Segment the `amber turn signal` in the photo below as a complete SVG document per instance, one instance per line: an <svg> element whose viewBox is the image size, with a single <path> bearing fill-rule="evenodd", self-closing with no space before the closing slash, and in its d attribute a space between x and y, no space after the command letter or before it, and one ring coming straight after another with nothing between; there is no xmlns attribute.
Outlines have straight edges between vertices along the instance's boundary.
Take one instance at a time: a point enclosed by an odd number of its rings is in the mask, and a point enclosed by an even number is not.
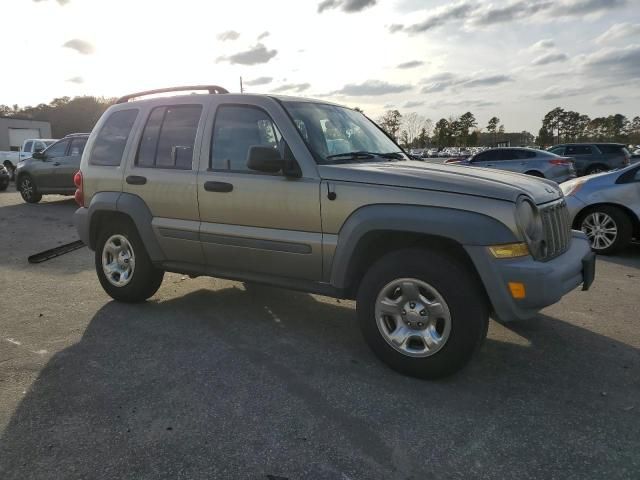
<svg viewBox="0 0 640 480"><path fill-rule="evenodd" d="M515 243L511 244L504 244L500 245L490 246L489 249L492 255L496 258L511 258L520 257L524 256L529 255L529 251L528 246L524 243Z"/></svg>

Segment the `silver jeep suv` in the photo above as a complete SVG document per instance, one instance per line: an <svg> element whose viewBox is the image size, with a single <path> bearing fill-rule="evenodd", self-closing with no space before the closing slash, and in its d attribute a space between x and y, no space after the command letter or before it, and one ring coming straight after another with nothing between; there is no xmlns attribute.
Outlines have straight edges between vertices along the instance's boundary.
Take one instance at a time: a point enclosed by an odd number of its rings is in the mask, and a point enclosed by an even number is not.
<svg viewBox="0 0 640 480"><path fill-rule="evenodd" d="M158 291L165 271L257 282L357 301L357 317L367 343L382 360L400 372L424 378L439 378L461 369L486 337L489 315L503 322L529 318L581 284L586 290L594 278L594 258L585 234L571 229L563 195L556 183L515 173L413 161L367 117L351 109L322 101L270 95L232 94L217 86L196 86L142 92L123 97L103 115L90 136L75 181L80 206L74 217L81 239L94 251L97 276L107 294L123 302L142 302ZM139 99L149 94L206 89L207 94Z"/></svg>

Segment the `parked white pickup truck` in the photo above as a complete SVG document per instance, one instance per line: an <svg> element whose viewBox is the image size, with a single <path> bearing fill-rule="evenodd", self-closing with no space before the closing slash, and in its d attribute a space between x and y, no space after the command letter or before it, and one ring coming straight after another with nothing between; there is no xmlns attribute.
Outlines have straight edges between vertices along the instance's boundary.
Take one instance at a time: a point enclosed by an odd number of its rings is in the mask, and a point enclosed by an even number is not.
<svg viewBox="0 0 640 480"><path fill-rule="evenodd" d="M57 141L56 139L26 139L23 143L19 151L0 151L0 163L6 167L12 175L19 161L23 160L32 156L34 152L40 152L47 148L50 145Z"/></svg>

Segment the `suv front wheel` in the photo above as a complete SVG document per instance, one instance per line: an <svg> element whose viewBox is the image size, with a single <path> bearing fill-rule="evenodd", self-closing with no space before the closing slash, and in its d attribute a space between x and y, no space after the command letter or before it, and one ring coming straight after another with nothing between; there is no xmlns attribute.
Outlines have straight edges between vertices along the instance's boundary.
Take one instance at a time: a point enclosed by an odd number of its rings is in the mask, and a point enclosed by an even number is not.
<svg viewBox="0 0 640 480"><path fill-rule="evenodd" d="M95 253L95 265L98 278L105 292L115 299L124 302L141 302L152 296L159 288L163 280L164 272L153 265L135 228L129 222L119 221L101 231L97 243Z"/></svg>
<svg viewBox="0 0 640 480"><path fill-rule="evenodd" d="M37 186L35 182L31 176L27 174L23 174L20 178L18 182L18 189L24 201L28 203L38 203L42 198L42 194L39 193Z"/></svg>
<svg viewBox="0 0 640 480"><path fill-rule="evenodd" d="M455 373L467 363L478 349L487 334L489 312L487 303L471 272L459 262L445 255L422 249L407 249L390 253L376 262L365 275L360 285L357 298L357 310L360 326L365 339L376 355L392 368L402 373L421 378L435 379Z"/></svg>

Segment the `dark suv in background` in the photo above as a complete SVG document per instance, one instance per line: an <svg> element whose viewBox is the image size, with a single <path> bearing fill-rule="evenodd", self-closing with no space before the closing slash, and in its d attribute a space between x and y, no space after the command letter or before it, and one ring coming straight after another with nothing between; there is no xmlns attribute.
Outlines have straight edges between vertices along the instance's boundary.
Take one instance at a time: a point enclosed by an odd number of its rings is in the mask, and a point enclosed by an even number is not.
<svg viewBox="0 0 640 480"><path fill-rule="evenodd" d="M19 162L16 171L16 187L25 201L29 203L36 203L40 201L43 194L53 194L74 195L75 187L73 180L74 174L80 169L80 162L89 134L81 133L68 135L50 146L41 152L34 152L32 157Z"/></svg>
<svg viewBox="0 0 640 480"><path fill-rule="evenodd" d="M569 156L575 159L575 168L578 176L585 175L621 168L630 164L630 159L631 155L623 144L611 143L572 143L556 145L548 150L551 152L563 156Z"/></svg>

